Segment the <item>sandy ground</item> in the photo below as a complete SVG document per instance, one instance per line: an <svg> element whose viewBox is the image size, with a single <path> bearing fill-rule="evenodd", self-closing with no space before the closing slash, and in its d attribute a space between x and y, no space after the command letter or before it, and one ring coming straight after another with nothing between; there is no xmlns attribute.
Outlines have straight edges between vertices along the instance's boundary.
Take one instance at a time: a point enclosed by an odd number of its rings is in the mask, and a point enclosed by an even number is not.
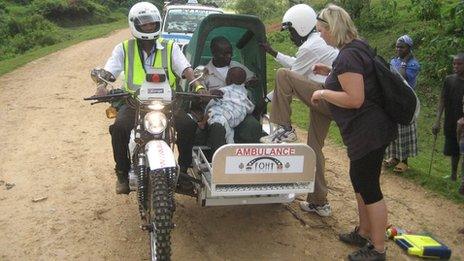
<svg viewBox="0 0 464 261"><path fill-rule="evenodd" d="M149 256L148 236L139 228L140 222L135 195L121 196L114 194L113 162L108 127L111 123L104 115L105 105L91 106L81 98L94 94L94 86L89 76L90 68L102 66L116 44L129 36L129 31L123 30L104 38L84 42L35 61L0 78L0 156L0 260L147 260ZM173 260L343 260L354 248L338 242L337 232L352 229L357 220L354 198L347 173L348 165L345 150L329 144L325 149L327 160L327 178L330 186L329 197L334 212L331 217L323 218L300 211L297 202L289 205L245 206L200 208L192 198L177 196L178 206L175 216L176 227L173 233ZM453 260L464 260L464 235L458 233L458 229L464 227L464 206L453 203L423 189L412 183L394 175L383 175L382 182L389 209L389 223L417 231L426 230L437 236L453 249ZM394 243L388 242L388 255L390 260L411 260ZM305 140L304 133L300 137Z"/></svg>

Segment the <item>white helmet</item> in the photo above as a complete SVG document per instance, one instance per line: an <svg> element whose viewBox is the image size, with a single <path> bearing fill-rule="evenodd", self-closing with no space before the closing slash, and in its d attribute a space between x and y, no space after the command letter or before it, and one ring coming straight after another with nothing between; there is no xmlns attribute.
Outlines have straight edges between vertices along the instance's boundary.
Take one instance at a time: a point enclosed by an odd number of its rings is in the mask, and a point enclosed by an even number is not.
<svg viewBox="0 0 464 261"><path fill-rule="evenodd" d="M129 12L128 19L130 29L133 36L138 39L147 40L151 40L155 39L159 36L161 29L161 17L159 11L156 6L151 3L147 2L139 2L132 6ZM143 32L141 26L149 23L155 23L155 30L152 32Z"/></svg>
<svg viewBox="0 0 464 261"><path fill-rule="evenodd" d="M292 27L295 29L299 36L304 37L308 35L314 28L316 24L316 14L314 10L309 5L303 4L299 4L294 6L287 10L283 17L282 22L282 30L288 29L288 28Z"/></svg>

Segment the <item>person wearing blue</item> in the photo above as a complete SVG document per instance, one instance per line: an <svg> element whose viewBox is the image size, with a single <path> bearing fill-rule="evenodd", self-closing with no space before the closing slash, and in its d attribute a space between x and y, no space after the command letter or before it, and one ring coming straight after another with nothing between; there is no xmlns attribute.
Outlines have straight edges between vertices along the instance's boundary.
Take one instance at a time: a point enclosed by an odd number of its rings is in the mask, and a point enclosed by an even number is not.
<svg viewBox="0 0 464 261"><path fill-rule="evenodd" d="M394 167L393 172L402 173L408 169L408 158L411 157L416 156L418 151L417 146L417 125L414 121L411 125L404 125L398 124L398 138L390 143L386 151L386 159L384 165L388 167ZM397 57L393 58L390 63L391 64L391 68L397 70L404 78L413 89L415 89L420 68L420 64L413 55L412 51L413 47L413 40L408 35L404 35L399 37L396 43L396 47Z"/></svg>

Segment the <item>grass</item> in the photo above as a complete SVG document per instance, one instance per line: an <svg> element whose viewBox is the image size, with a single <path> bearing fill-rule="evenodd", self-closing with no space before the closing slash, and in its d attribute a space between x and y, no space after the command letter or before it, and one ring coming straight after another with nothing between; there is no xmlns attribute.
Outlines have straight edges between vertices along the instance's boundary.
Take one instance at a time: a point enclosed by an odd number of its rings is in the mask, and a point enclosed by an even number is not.
<svg viewBox="0 0 464 261"><path fill-rule="evenodd" d="M464 203L464 198L458 194L459 182L451 182L449 178L445 178L451 172L450 159L442 154L444 138L442 132L438 136L436 143L434 154L434 158L430 175L428 175L434 140L434 136L431 133L431 127L435 120L436 103L441 85L437 86L431 86L434 82L429 79L427 75L419 75L419 79L417 88L419 97L421 100L421 113L418 120L418 147L419 151L418 156L409 159L409 163L410 169L401 176L414 182L431 191L438 193L444 197L460 203ZM372 45L379 48L379 53L391 58L394 54L393 44L398 36L417 26L434 26L429 22L412 21L406 25L398 26L393 25L389 28L380 32L371 32L361 33ZM288 32L273 32L268 35L268 40L275 49L289 55L294 55L297 49L289 39ZM309 114L308 109L305 104L298 100L294 100L292 104L292 123L302 129L307 129L309 120ZM268 90L273 89L275 84L275 73L277 69L281 67L273 58L267 55L267 68ZM335 123L332 123L328 134L329 139L339 146L344 146L338 129ZM397 175L390 171L387 175ZM422 57L418 56L419 63Z"/></svg>
<svg viewBox="0 0 464 261"><path fill-rule="evenodd" d="M7 73L11 71L34 60L70 46L83 41L100 37L104 36L115 30L127 27L127 21L124 19L120 19L120 20L110 23L87 26L83 26L64 29L63 28L64 34L69 35L69 39L59 43L50 46L34 49L23 54L15 57L11 59L0 61L0 76Z"/></svg>

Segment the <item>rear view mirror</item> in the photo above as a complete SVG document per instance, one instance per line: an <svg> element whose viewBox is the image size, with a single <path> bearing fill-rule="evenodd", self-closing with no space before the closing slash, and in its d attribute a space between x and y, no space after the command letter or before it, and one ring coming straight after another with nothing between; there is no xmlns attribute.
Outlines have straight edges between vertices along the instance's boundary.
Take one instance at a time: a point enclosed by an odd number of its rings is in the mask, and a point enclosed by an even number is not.
<svg viewBox="0 0 464 261"><path fill-rule="evenodd" d="M104 82L108 83L109 82L113 82L116 80L113 74L103 69L99 68L95 68L91 70L91 76L92 80L96 83L100 83Z"/></svg>

